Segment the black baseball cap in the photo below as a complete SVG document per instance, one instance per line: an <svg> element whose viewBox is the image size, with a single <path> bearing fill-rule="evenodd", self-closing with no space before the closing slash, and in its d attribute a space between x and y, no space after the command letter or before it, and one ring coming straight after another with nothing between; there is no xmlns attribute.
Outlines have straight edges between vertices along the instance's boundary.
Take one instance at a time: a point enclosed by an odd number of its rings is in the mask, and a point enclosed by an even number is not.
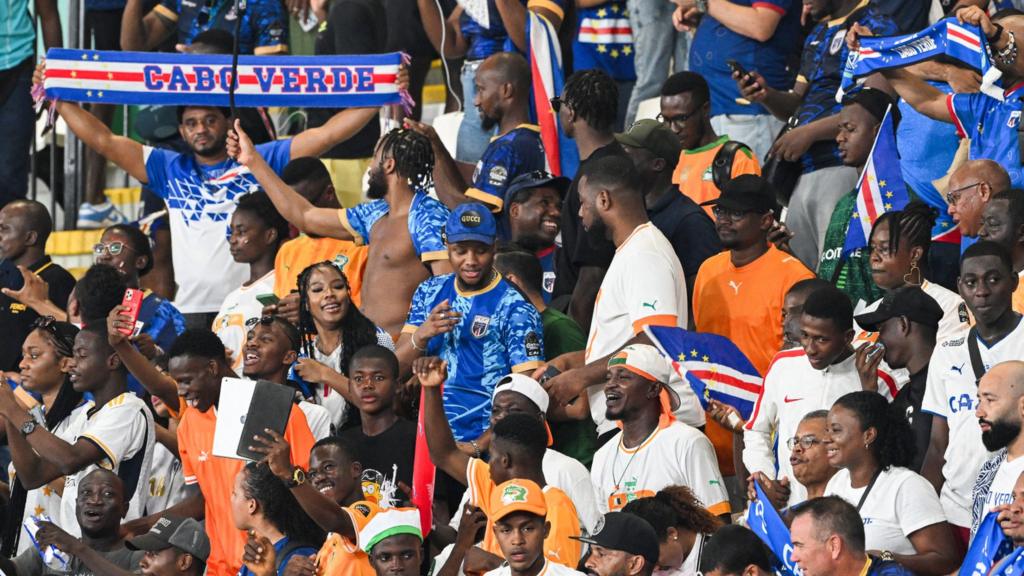
<svg viewBox="0 0 1024 576"><path fill-rule="evenodd" d="M762 177L750 174L742 174L731 179L723 185L720 196L718 198L701 203L700 206L717 205L727 209L758 212L763 214L777 209L775 189Z"/></svg>
<svg viewBox="0 0 1024 576"><path fill-rule="evenodd" d="M880 324L889 319L901 316L907 317L910 321L924 325L934 330L938 329L939 322L945 313L937 302L918 286L905 286L888 292L875 310L855 316L858 325L869 332L877 332Z"/></svg>
<svg viewBox="0 0 1024 576"><path fill-rule="evenodd" d="M635 514L624 512L611 512L604 515L602 524L594 534L590 536L572 537L582 542L608 549L622 551L632 555L642 556L648 566L656 567L659 556L659 543L657 535L650 523Z"/></svg>
<svg viewBox="0 0 1024 576"><path fill-rule="evenodd" d="M506 202L515 196L520 191L524 190L549 187L554 189L558 192L559 196L564 198L571 182L568 178L556 176L547 172L539 170L535 170L527 173L521 174L512 180L505 194Z"/></svg>
<svg viewBox="0 0 1024 576"><path fill-rule="evenodd" d="M143 535L125 542L126 546L132 550L147 550L158 551L173 547L192 555L206 563L210 552L210 542L202 526L195 520L191 518L182 518L171 516L164 516L159 518L149 531Z"/></svg>

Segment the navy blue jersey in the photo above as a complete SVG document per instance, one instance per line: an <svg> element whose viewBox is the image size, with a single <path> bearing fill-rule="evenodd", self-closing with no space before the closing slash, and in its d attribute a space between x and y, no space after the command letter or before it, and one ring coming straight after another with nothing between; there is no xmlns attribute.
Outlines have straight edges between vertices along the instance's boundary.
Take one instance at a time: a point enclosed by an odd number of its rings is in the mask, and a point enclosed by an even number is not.
<svg viewBox="0 0 1024 576"><path fill-rule="evenodd" d="M485 204L495 212L501 212L506 200L505 195L509 185L517 176L535 171L545 171L546 160L538 126L523 124L491 141L477 165L473 177L473 185L467 190L466 195ZM507 236L507 231L498 230L500 235Z"/></svg>
<svg viewBox="0 0 1024 576"><path fill-rule="evenodd" d="M236 16L236 3L232 0L162 0L153 10L160 16L177 24L177 42L189 45L198 34L210 29L221 29L234 35ZM239 52L245 54L287 53L288 49L288 19L282 0L247 0L247 7L242 18L239 40Z"/></svg>
<svg viewBox="0 0 1024 576"><path fill-rule="evenodd" d="M836 100L836 94L839 88L842 74L848 55L848 49L844 39L852 23L858 23L870 29L874 35L883 36L895 35L899 33L894 21L867 1L863 0L857 8L845 17L820 23L812 30L805 43L797 83L808 83L808 90L796 112L797 117L801 126L816 120L838 114L842 106ZM804 173L824 168L842 165L834 139L815 142L802 158Z"/></svg>

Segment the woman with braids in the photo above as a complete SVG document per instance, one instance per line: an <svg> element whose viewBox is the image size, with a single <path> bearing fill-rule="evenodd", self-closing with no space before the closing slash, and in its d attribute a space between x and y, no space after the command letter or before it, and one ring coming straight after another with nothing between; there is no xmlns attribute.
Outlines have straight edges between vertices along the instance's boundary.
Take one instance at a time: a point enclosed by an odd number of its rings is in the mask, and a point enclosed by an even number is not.
<svg viewBox="0 0 1024 576"><path fill-rule="evenodd" d="M325 540L325 535L311 518L306 514L284 482L272 473L266 462L250 462L236 475L230 498L230 505L233 519L236 528L267 539L274 545L277 574L282 576L290 558L295 555L314 556ZM254 576L247 566L242 566L237 576Z"/></svg>
<svg viewBox="0 0 1024 576"><path fill-rule="evenodd" d="M694 576L698 574L700 560L705 541L723 524L719 519L704 508L687 486L669 486L657 492L655 496L634 500L624 507L623 512L635 514L647 520L655 530L659 540L659 556L655 574L662 576Z"/></svg>
<svg viewBox="0 0 1024 576"><path fill-rule="evenodd" d="M20 392L13 393L17 396L24 391L40 402L38 407L31 410L33 416L55 435L69 442L74 440L76 433L68 428L87 407L83 400L82 394L74 390L65 366L72 355L73 345L78 329L70 323L56 321L51 317L41 317L36 320L33 328L22 344L22 359L19 365ZM59 521L61 497L58 493L63 484L63 478L53 483L61 486L39 484L34 477L34 468L42 463L34 453L18 461L30 463L20 467L16 474L12 463L9 468L9 475L12 479L10 500L2 532L1 554L8 558L32 546L30 539L23 537L22 523L28 516L45 514ZM0 393L12 394L11 387L0 383ZM8 423L6 433L21 433Z"/></svg>
<svg viewBox="0 0 1024 576"><path fill-rule="evenodd" d="M376 324L395 337L401 330L414 292L421 282L432 276L451 272L442 232L449 212L443 204L429 196L424 189L430 185L435 159L428 138L410 130L396 129L386 134L377 146L369 174L368 202L341 211L316 207L281 180L258 153L247 136L241 129L229 137L229 153L250 169L282 215L304 233L352 241L369 246L362 290L362 311Z"/></svg>
<svg viewBox="0 0 1024 576"><path fill-rule="evenodd" d="M827 421L826 453L830 464L839 469L826 486L825 496L840 496L856 507L863 520L868 554L897 562L916 574L925 576L947 574L958 567L958 557L952 533L935 490L927 480L907 468L914 455L913 438L905 418L891 409L885 398L875 392L859 391L841 396L830 409Z"/></svg>
<svg viewBox="0 0 1024 576"><path fill-rule="evenodd" d="M907 285L919 286L940 305L944 312L936 337L939 342L958 335L969 328L969 319L966 305L959 295L939 285L926 280L924 269L931 243L931 231L937 216L935 209L919 201L911 201L902 210L886 212L879 216L872 229L868 245L871 274L873 282L886 293ZM874 310L880 304L880 299L866 308L865 313Z"/></svg>
<svg viewBox="0 0 1024 576"><path fill-rule="evenodd" d="M354 402L354 396L349 387L348 377L351 358L356 351L366 345L375 344L394 350L394 344L388 333L376 326L352 303L347 276L330 260L311 265L303 270L298 279L299 303L299 328L302 343L299 359L294 370L305 382L316 385L312 387L318 403L328 408L335 430L341 430L347 421L346 406Z"/></svg>

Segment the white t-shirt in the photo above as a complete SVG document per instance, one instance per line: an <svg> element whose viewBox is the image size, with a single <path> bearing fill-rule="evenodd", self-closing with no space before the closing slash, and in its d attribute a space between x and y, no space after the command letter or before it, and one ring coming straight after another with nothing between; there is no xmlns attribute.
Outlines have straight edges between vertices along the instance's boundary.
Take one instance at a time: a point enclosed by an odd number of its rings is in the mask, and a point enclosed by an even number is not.
<svg viewBox="0 0 1024 576"><path fill-rule="evenodd" d="M226 296L212 325L212 329L232 354L232 370L240 374L243 362L243 351L247 338L248 331L258 322L262 315L263 305L256 300L256 296L273 292L276 272L272 271L247 286L241 286Z"/></svg>
<svg viewBox="0 0 1024 576"><path fill-rule="evenodd" d="M940 499L949 522L957 526L970 527L972 520L972 490L981 467L989 455L981 440L981 432L975 413L977 406L977 386L970 359L966 334L938 344L934 350L929 364L926 388L921 410L946 419L949 430L949 441L944 454L945 463L941 472L945 480L940 493ZM978 348L986 371L999 362L1024 358L1024 322L1020 322L1008 335L990 347L979 339Z"/></svg>
<svg viewBox="0 0 1024 576"><path fill-rule="evenodd" d="M691 550L684 560L677 573L673 573L673 576L696 576L700 574L699 569L700 561L707 538L703 533L697 533Z"/></svg>
<svg viewBox="0 0 1024 576"><path fill-rule="evenodd" d="M892 467L880 473L859 511L864 523L866 550L888 550L895 554L912 555L917 553L908 537L916 531L931 525L947 521L941 505L932 485L919 474L902 467ZM840 469L830 480L825 489L825 496L839 496L854 506L859 503L867 487L852 488L848 469Z"/></svg>
<svg viewBox="0 0 1024 576"><path fill-rule="evenodd" d="M685 275L671 244L654 225L646 223L637 227L618 248L601 284L595 303L585 356L586 364L616 352L647 325L671 325L685 327L688 319L688 304ZM675 376L670 384L679 395L682 402L676 418L697 428L705 423L704 413L692 389ZM591 414L599 435L611 430L616 426L606 419L603 386L591 386L588 391Z"/></svg>
<svg viewBox="0 0 1024 576"><path fill-rule="evenodd" d="M1013 500L1013 489L1019 477L1024 471L1024 457L1018 457L1012 460L1004 460L997 471L992 481L986 502L985 508L982 513L983 516L996 506L1004 504L1010 504Z"/></svg>
<svg viewBox="0 0 1024 576"><path fill-rule="evenodd" d="M590 473L582 463L566 455L548 448L542 461L542 470L546 483L563 491L575 505L581 528L584 534L593 534L603 518L603 513L599 508ZM457 513L452 515L450 526L457 530L463 514ZM458 510L462 511L468 502L469 494L468 489L464 494Z"/></svg>
<svg viewBox="0 0 1024 576"><path fill-rule="evenodd" d="M84 438L97 446L104 455L97 464L92 464L73 474L65 477L65 485L61 500L61 527L74 536L81 536L76 514L76 502L79 484L89 472L99 467L113 471L123 480L125 488L125 495L130 501L125 521L136 519L142 516L146 507L149 491L147 481L151 474L155 437L155 428L150 410L140 398L133 393L127 392L116 397L101 407L90 406L90 410L78 413L76 423L72 424L80 431L75 441Z"/></svg>
<svg viewBox="0 0 1024 576"><path fill-rule="evenodd" d="M307 422L314 439L318 441L326 437L331 435L331 415L326 407L304 400L299 403L299 407L303 412L306 417Z"/></svg>
<svg viewBox="0 0 1024 576"><path fill-rule="evenodd" d="M61 495L47 485L46 486L26 491L26 497L22 525L30 516L47 516L61 527ZM88 403L83 403L75 409L51 431L56 437L73 444L78 435L79 431L76 427L85 421L81 416L92 405ZM25 536L24 530L22 530L17 549L17 555L32 546L31 539ZM16 474L13 462L8 467L9 478L13 481Z"/></svg>
<svg viewBox="0 0 1024 576"><path fill-rule="evenodd" d="M169 451L164 445L157 442L154 448L151 474L148 480L149 495L146 507L146 514L153 514L158 513L180 502L185 498L184 481L181 462L177 455Z"/></svg>
<svg viewBox="0 0 1024 576"><path fill-rule="evenodd" d="M806 414L818 410L828 410L838 398L863 389L855 364L855 356L821 370L814 369L801 347L778 353L770 366L763 383L762 392L744 432L743 461L750 473L761 472L770 478L789 477L791 489L789 506L806 500L806 490L795 478L789 461L791 453L786 441L793 437L800 422ZM896 392L880 377L879 390L890 402Z"/></svg>
<svg viewBox="0 0 1024 576"><path fill-rule="evenodd" d="M707 509L716 515L730 512L729 502L718 466L714 448L706 436L696 429L680 422L674 422L666 427L658 428L636 448L628 449L622 445L622 432L618 433L606 442L595 454L591 471L591 477L597 493L598 504L602 512L619 510L632 500L654 496L656 492L668 486L679 485L687 486Z"/></svg>
<svg viewBox="0 0 1024 576"><path fill-rule="evenodd" d="M558 563L546 560L545 565L536 576L584 576L584 574L575 570ZM484 574L484 576L511 576L511 568L506 562L499 567ZM443 566L443 564L438 564L438 566Z"/></svg>

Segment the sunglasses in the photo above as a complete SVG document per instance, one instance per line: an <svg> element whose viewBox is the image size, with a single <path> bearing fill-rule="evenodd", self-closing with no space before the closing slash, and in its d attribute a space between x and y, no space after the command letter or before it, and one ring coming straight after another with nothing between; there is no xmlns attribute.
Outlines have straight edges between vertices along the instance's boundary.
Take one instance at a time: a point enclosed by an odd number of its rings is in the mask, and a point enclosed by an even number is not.
<svg viewBox="0 0 1024 576"><path fill-rule="evenodd" d="M282 328L291 345L292 349L298 350L301 344L293 335L294 327L286 320L274 315L262 315L257 323L262 326L270 326L277 322L282 324ZM292 328L292 330L286 329L288 328Z"/></svg>
<svg viewBox="0 0 1024 576"><path fill-rule="evenodd" d="M558 114L564 102L560 97L554 97L550 98L549 102L553 111Z"/></svg>
<svg viewBox="0 0 1024 576"><path fill-rule="evenodd" d="M656 120L662 124L680 126L699 113L701 110L699 108L691 112L679 115L673 117L669 117L659 113L656 117Z"/></svg>

